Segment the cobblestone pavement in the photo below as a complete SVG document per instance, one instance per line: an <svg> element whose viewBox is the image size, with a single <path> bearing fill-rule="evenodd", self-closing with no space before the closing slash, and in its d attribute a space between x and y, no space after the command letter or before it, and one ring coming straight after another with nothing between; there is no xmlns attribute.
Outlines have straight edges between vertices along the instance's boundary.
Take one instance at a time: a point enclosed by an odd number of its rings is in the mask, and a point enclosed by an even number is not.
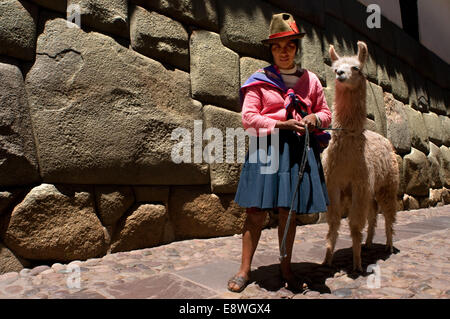
<svg viewBox="0 0 450 319"><path fill-rule="evenodd" d="M295 294L282 286L278 265L278 241L276 228L263 231L254 259L250 283L242 293L233 293L226 290L226 282L239 268L241 248L241 235L209 239L198 239L175 242L157 247L111 254L99 258L72 262L66 265L57 263L50 266L39 266L32 269L24 269L19 273L12 272L0 276L0 298L247 298L414 298L450 298L450 205L440 207L398 212L394 240L395 254L385 253L384 218L379 215L373 249L362 251L363 268L376 264L373 269L361 274L354 274L350 271L352 266L351 241L347 221L342 222L332 268L320 265L325 253L325 238L328 227L326 223L298 227L292 259L294 271L299 275L308 276L312 283L307 291Z"/></svg>

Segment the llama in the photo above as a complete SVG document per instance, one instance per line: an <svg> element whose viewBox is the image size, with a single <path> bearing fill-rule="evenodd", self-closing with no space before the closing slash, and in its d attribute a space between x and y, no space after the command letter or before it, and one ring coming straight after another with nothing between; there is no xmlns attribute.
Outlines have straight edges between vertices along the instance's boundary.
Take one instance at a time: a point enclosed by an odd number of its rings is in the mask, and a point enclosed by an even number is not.
<svg viewBox="0 0 450 319"><path fill-rule="evenodd" d="M365 247L370 248L373 238L377 220L378 210L382 211L385 219L386 235L386 249L393 253L393 226L395 222L397 193L399 182L398 166L393 146L388 139L372 131L364 129L366 118L366 78L361 72L368 54L368 50L365 42L357 41L358 51L357 56L345 57L340 58L331 44L329 51L333 69L336 74L335 87L335 96L333 116L333 127L343 129L333 131L329 147L324 151L322 160L329 194L330 204L327 214L327 222L329 226L327 237L327 249L324 264L331 266L343 209L348 211L348 219L352 240L353 262L353 270L362 272L361 259L361 250L362 232L368 219L368 230Z"/></svg>

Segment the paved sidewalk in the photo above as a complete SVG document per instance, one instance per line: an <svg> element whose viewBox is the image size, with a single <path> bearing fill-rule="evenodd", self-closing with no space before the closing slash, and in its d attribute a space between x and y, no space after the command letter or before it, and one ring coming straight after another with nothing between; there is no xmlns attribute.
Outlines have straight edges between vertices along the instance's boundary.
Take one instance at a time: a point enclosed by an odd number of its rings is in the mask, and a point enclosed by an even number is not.
<svg viewBox="0 0 450 319"><path fill-rule="evenodd" d="M294 294L282 286L278 266L278 241L276 229L264 230L254 258L251 284L241 293L232 293L226 290L227 280L238 270L241 250L241 235L209 239L180 241L157 247L108 255L102 258L90 259L86 261L75 261L67 265L57 264L26 269L18 273L8 273L0 276L0 298L295 298L450 298L450 205L435 208L398 212L395 227L394 246L397 252L391 255L385 252L384 219L379 215L373 249L362 251L363 268L367 269L370 264L378 264L374 271L355 276L350 272L352 265L351 241L347 221L343 220L336 248L333 268L321 266L325 251L325 238L328 228L327 224L310 225L298 227L293 254L294 271L300 275L307 275L313 283L309 290L300 294ZM80 271L78 289L76 268Z"/></svg>

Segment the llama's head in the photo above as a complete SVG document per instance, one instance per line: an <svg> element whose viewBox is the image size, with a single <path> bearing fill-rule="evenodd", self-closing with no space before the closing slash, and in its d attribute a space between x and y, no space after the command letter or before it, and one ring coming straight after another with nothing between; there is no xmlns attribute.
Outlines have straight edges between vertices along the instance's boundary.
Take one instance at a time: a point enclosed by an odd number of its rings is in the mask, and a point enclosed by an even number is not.
<svg viewBox="0 0 450 319"><path fill-rule="evenodd" d="M343 85L350 88L355 88L361 83L361 79L365 78L361 71L363 67L366 60L368 54L367 45L361 41L357 41L358 48L358 52L356 56L340 57L336 52L333 45L330 45L329 53L332 61L332 68L336 75L336 85Z"/></svg>

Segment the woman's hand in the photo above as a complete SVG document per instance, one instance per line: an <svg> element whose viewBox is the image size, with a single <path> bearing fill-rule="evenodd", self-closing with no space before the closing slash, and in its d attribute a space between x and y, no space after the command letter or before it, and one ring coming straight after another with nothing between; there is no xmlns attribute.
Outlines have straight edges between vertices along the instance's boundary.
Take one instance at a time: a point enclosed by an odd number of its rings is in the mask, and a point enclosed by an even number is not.
<svg viewBox="0 0 450 319"><path fill-rule="evenodd" d="M301 124L302 122L303 126L307 125L308 126L308 130L311 130L317 127L317 119L315 115L316 114L310 114L308 115L302 119Z"/></svg>
<svg viewBox="0 0 450 319"><path fill-rule="evenodd" d="M286 121L278 121L275 126L275 128L284 129L293 130L300 133L305 133L304 123L298 121L294 119L290 119Z"/></svg>

